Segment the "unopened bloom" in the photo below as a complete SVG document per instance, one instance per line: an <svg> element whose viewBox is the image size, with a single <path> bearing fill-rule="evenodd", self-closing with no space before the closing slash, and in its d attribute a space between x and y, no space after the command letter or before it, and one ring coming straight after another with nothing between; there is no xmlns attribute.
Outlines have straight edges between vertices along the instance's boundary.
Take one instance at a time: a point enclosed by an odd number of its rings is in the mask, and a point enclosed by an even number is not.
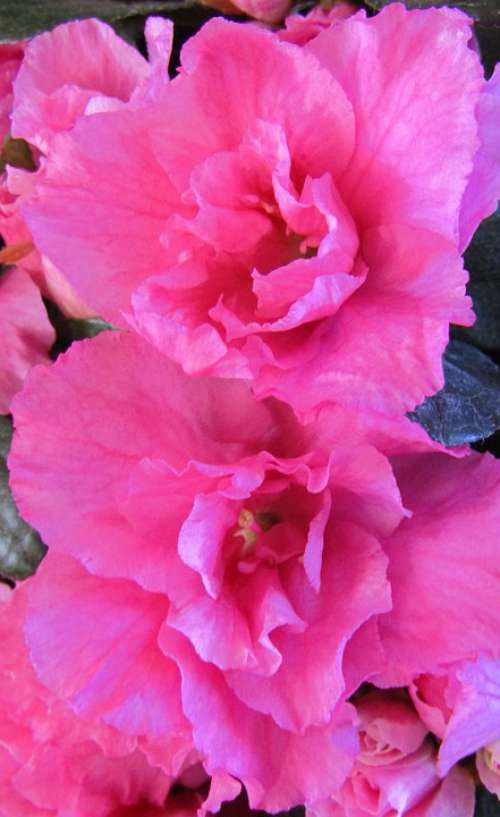
<svg viewBox="0 0 500 817"><path fill-rule="evenodd" d="M437 814L472 817L474 810L474 783L468 771L456 767L442 780L438 769L436 749L427 737L427 730L403 692L377 692L359 696L355 704L360 721L360 735L361 749L351 774L340 790L332 790L330 799L308 806L308 815L316 817L432 817Z"/></svg>

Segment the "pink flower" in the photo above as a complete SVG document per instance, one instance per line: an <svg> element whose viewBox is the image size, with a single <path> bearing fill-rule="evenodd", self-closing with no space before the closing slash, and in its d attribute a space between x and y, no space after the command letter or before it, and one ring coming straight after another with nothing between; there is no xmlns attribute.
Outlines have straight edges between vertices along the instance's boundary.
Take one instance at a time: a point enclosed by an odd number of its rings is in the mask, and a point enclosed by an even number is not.
<svg viewBox="0 0 500 817"><path fill-rule="evenodd" d="M350 708L343 699L383 665L373 616L390 608L385 559L377 537L389 534L405 514L388 462L375 448L345 433L332 410L323 412L321 425L302 427L287 407L274 400L256 402L247 386L237 381L190 378L135 334L108 333L72 349L49 369L38 368L15 403L16 438L10 460L13 487L23 516L38 528L51 549L32 586L28 638L39 677L80 712L95 716L132 735L162 736L181 734L190 726L209 773L223 770L245 782L252 805L276 810L319 797L334 779L341 785L357 749Z"/></svg>
<svg viewBox="0 0 500 817"><path fill-rule="evenodd" d="M439 814L457 817L472 817L474 810L474 784L470 773L456 766L442 782L436 763L436 751L426 737L427 731L409 702L396 694L374 692L355 701L360 723L361 750L353 770L348 779L339 791L333 791L330 799L310 806L307 811L310 817L408 817L435 817Z"/></svg>
<svg viewBox="0 0 500 817"><path fill-rule="evenodd" d="M0 631L2 643L0 662L0 796L2 812L10 817L63 817L70 814L74 817L158 817L175 811L175 797L167 798L175 777L198 760L188 741L178 748L177 755L169 754L165 745L162 759L164 767L170 768L167 774L155 758L147 756L151 747L119 732L95 719L80 719L64 702L60 701L39 682L30 664L22 633L27 597L27 586L17 589L9 599L10 591L2 585L2 600L0 604ZM193 791L190 802L185 797L185 809L178 809L180 817L194 817L203 799Z"/></svg>
<svg viewBox="0 0 500 817"><path fill-rule="evenodd" d="M473 229L491 204L489 198L474 215L470 198L463 195L486 160L494 189L500 177L500 169L489 144L496 107L478 102L497 88L485 83L477 56L468 46L470 21L459 12L445 9L407 12L401 5L392 5L370 20L359 14L330 26L301 48L254 26L211 20L183 49L181 74L149 97L138 118L132 102L102 116L83 116L70 134L60 134L24 212L37 244L95 310L119 324L132 309L134 326L188 372L252 379L258 396L277 395L306 415L328 400L388 413L403 412L442 385L441 355L447 340L449 321L469 323L472 315L464 290L466 278L458 247L459 217Z"/></svg>

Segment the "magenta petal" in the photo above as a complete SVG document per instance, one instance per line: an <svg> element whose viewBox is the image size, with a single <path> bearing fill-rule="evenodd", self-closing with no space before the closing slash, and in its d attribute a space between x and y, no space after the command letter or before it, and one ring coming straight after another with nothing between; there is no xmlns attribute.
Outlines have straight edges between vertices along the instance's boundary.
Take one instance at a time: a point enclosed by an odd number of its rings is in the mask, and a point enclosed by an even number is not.
<svg viewBox="0 0 500 817"><path fill-rule="evenodd" d="M352 17L325 30L304 47L319 58L345 90L356 115L356 145L351 162L339 188L345 202L360 224L373 225L392 222L427 228L452 239L456 239L460 204L477 146L476 106L483 83L482 71L477 55L468 47L471 20L455 10L443 9L408 11L400 4L391 4L372 18Z"/></svg>
<svg viewBox="0 0 500 817"><path fill-rule="evenodd" d="M80 118L71 134L59 134L54 137L45 174L38 181L33 196L22 206L23 214L38 247L62 272L85 302L98 313L115 322L123 324L122 309L129 308L131 292L145 276L160 271L165 263L165 254L159 239L172 206L172 187L152 153L149 134L154 127L145 111L118 110L109 113ZM115 165L119 156L127 156L126 172ZM147 208L142 204L146 198L148 202Z"/></svg>
<svg viewBox="0 0 500 817"><path fill-rule="evenodd" d="M439 454L404 458L395 470L405 504L413 513L412 518L404 521L384 545L390 564L389 571L394 609L380 619L382 641L388 656L390 669L384 676L385 683L392 685L408 684L420 673L439 671L439 667L455 661L474 659L479 656L500 657L498 634L500 625L497 533L500 521L500 464L488 454L472 454L460 460Z"/></svg>
<svg viewBox="0 0 500 817"><path fill-rule="evenodd" d="M0 359L0 413L4 414L9 412L12 398L22 387L24 380L33 365L49 362L48 353L55 339L55 333L50 323L38 289L26 272L18 268L13 268L3 272L0 279L1 350Z"/></svg>
<svg viewBox="0 0 500 817"><path fill-rule="evenodd" d="M483 88L477 107L477 114L481 144L474 159L474 166L463 197L460 215L460 247L465 249L481 220L493 212L500 197L500 143L498 136L500 125L500 66L497 66L493 75Z"/></svg>
<svg viewBox="0 0 500 817"><path fill-rule="evenodd" d="M335 316L324 322L318 334L319 350L305 367L299 355L283 355L276 349L274 367L264 359L255 361L258 377L256 386L259 394L274 394L288 401L299 411L306 414L323 402L329 400L384 414L403 413L442 387L443 379L441 358L448 339L448 325L451 320L469 324L472 316L464 296L466 277L456 246L433 233L392 224L366 232L365 256L369 269L366 283L345 302ZM267 340L272 350L275 340L272 336Z"/></svg>
<svg viewBox="0 0 500 817"><path fill-rule="evenodd" d="M201 595L198 599L178 610L172 609L168 617L169 625L185 635L190 641L198 654L204 661L208 661L223 670L238 669L256 663L252 653L252 643L246 619L232 600L216 599Z"/></svg>
<svg viewBox="0 0 500 817"><path fill-rule="evenodd" d="M185 732L185 721L180 707L178 669L157 648L157 636L168 609L167 601L161 596L146 593L134 583L91 576L73 559L54 554L45 559L30 589L29 610L26 626L27 642L35 668L42 681L64 699L68 700L76 712L91 716L100 715L108 723L130 734L164 738L171 732Z"/></svg>
<svg viewBox="0 0 500 817"><path fill-rule="evenodd" d="M252 807L275 811L288 808L297 803L322 799L331 788L340 785L350 769L356 749L356 739L351 720L351 710L345 705L330 725L322 728L311 727L302 735L296 735L278 728L271 718L253 711L242 704L228 688L220 671L214 667L200 662L186 639L165 627L162 632L161 643L164 650L175 659L181 669L183 708L193 725L196 744L205 755L207 770L222 768L242 781L247 789Z"/></svg>

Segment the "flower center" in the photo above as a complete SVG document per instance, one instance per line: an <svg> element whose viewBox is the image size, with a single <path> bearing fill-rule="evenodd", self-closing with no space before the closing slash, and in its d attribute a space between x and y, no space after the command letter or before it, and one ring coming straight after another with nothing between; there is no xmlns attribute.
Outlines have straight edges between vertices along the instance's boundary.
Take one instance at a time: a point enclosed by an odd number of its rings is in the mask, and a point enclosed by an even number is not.
<svg viewBox="0 0 500 817"><path fill-rule="evenodd" d="M264 545L259 545L260 537L281 521L280 517L277 513L270 511L253 512L247 508L243 508L238 517L238 528L233 535L234 539L240 537L243 541L236 554L238 570L245 573L252 572L259 561L264 561L273 567L275 562L272 551Z"/></svg>

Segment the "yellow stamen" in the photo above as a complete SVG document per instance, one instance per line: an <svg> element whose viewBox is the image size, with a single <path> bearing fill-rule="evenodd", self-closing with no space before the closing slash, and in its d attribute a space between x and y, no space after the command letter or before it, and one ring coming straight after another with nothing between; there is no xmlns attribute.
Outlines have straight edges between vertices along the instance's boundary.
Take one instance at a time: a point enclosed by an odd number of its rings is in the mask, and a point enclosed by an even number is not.
<svg viewBox="0 0 500 817"><path fill-rule="evenodd" d="M240 551L240 556L244 557L252 551L257 541L257 533L253 528L255 525L255 518L252 512L247 509L242 509L239 515L238 520L239 529L235 532L234 537L241 537L243 540L243 544Z"/></svg>

